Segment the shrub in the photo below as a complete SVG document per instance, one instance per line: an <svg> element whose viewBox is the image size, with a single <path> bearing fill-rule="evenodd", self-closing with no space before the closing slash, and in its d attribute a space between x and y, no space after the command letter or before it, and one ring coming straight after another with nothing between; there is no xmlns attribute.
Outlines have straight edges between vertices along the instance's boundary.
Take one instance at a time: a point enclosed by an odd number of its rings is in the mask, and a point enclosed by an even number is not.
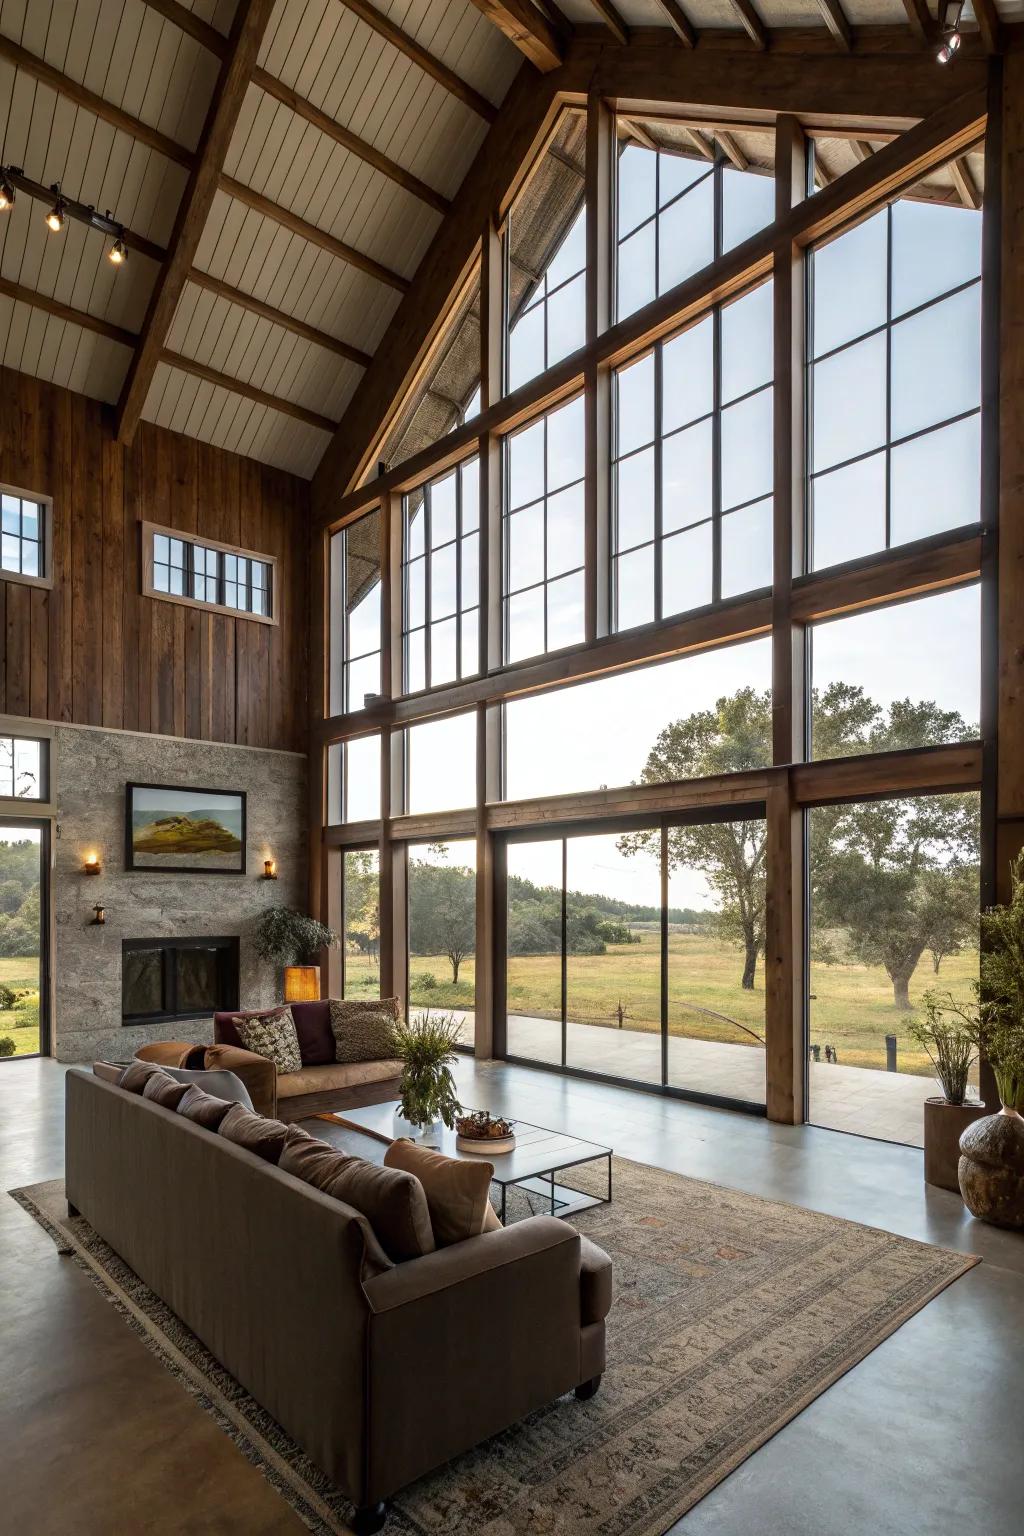
<svg viewBox="0 0 1024 1536"><path fill-rule="evenodd" d="M17 995L14 990L5 984L0 984L0 1010L9 1010L15 1007L17 1000Z"/></svg>
<svg viewBox="0 0 1024 1536"><path fill-rule="evenodd" d="M436 989L438 983L434 973L427 971L417 974L413 979L413 985L416 990L423 990L430 991Z"/></svg>
<svg viewBox="0 0 1024 1536"><path fill-rule="evenodd" d="M0 1037L0 1058L5 1057L10 1057L15 1054L16 1046L14 1039L9 1036Z"/></svg>

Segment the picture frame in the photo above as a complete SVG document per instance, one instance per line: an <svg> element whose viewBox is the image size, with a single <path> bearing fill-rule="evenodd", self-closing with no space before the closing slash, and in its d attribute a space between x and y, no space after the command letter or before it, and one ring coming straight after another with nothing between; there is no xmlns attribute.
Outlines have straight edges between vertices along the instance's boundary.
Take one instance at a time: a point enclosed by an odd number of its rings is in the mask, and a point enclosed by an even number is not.
<svg viewBox="0 0 1024 1536"><path fill-rule="evenodd" d="M201 788L188 785L173 785L127 782L125 788L125 870L180 874L245 875L247 871L247 797L245 791Z"/></svg>

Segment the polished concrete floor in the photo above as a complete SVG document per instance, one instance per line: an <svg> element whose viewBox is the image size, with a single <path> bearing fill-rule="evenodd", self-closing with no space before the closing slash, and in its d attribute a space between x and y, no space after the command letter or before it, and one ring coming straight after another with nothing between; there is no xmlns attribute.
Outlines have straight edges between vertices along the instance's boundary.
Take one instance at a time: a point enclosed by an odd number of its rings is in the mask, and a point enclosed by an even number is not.
<svg viewBox="0 0 1024 1536"><path fill-rule="evenodd" d="M612 1144L621 1155L982 1255L984 1261L911 1320L729 1477L673 1529L681 1536L956 1536L966 1531L1016 1536L1022 1525L1021 1467L1024 1444L1024 1238L972 1222L955 1196L923 1187L919 1151L808 1127L795 1128L536 1070L464 1059L457 1070L463 1101ZM0 1529L15 1536L115 1536L175 1532L289 1536L304 1529L270 1487L145 1349L76 1266L58 1255L43 1231L12 1201L0 1197L0 1435L4 1469ZM62 1174L63 1069L48 1060L0 1064L0 1189Z"/></svg>

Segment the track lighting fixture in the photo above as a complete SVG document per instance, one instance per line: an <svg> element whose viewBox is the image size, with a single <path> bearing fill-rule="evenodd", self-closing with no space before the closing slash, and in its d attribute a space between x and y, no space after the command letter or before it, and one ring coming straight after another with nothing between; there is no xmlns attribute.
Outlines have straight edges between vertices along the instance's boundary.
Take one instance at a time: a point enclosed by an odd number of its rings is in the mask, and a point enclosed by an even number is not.
<svg viewBox="0 0 1024 1536"><path fill-rule="evenodd" d="M936 56L939 63L948 64L960 49L962 40L960 30L960 26L964 4L964 0L940 0L939 13L939 29L941 41Z"/></svg>
<svg viewBox="0 0 1024 1536"><path fill-rule="evenodd" d="M0 167L0 211L7 211L12 207L15 201L15 189L11 177L11 169Z"/></svg>
<svg viewBox="0 0 1024 1536"><path fill-rule="evenodd" d="M108 258L113 265L119 266L125 263L127 256L127 249L123 234L119 234L113 245L108 253Z"/></svg>
<svg viewBox="0 0 1024 1536"><path fill-rule="evenodd" d="M66 206L65 201L60 191L59 183L55 183L51 189L56 195L54 203L45 217L45 221L51 232L60 232L64 227Z"/></svg>

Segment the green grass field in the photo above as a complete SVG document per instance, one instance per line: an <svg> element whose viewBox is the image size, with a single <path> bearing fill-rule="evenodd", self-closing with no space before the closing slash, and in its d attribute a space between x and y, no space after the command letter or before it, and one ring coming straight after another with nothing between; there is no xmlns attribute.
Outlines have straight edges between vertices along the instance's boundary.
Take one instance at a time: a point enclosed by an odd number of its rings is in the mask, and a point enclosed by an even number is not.
<svg viewBox="0 0 1024 1536"><path fill-rule="evenodd" d="M882 968L850 964L826 966L816 963L811 966L811 1042L835 1047L840 1064L886 1069L885 1035L896 1034L899 1070L929 1076L931 1063L906 1032L911 1015L895 1009L891 984ZM737 1024L764 1035L764 971L759 960L755 990L745 993L740 984L742 957L738 949L702 935L669 934L669 1030L672 1035L757 1045ZM641 931L639 945L610 946L603 956L569 956L566 966L569 1018L603 1027L617 1027L616 1008L622 1002L627 1030L659 1030L660 992L659 940L656 931ZM555 955L510 957L507 975L508 1006L511 1013L554 1019L560 1017L560 958ZM471 956L461 964L459 986L453 987L446 957L413 955L410 959L410 1006L473 1008L474 965ZM971 979L977 975L978 952L971 950L943 962L939 975L934 976L930 955L925 955L909 986L912 1004L931 986L967 999ZM364 956L346 956L348 995L375 994L378 988L378 968ZM709 1012L727 1016L735 1025L710 1016Z"/></svg>
<svg viewBox="0 0 1024 1536"><path fill-rule="evenodd" d="M0 1039L7 1037L15 1041L14 1055L36 1054L39 1049L39 967L37 958L0 958L0 984L16 992L28 990L30 996L19 999L14 1009L0 1009Z"/></svg>

